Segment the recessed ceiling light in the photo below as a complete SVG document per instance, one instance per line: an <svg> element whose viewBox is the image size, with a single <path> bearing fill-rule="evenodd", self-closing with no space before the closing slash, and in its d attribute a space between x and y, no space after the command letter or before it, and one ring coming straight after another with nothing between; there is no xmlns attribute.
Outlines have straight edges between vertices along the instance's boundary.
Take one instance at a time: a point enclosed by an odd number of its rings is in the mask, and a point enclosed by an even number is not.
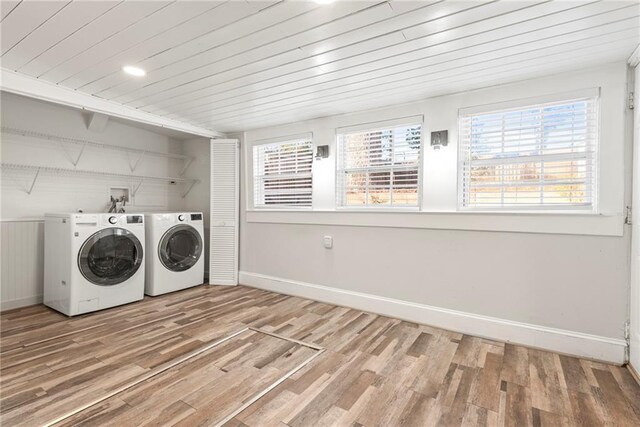
<svg viewBox="0 0 640 427"><path fill-rule="evenodd" d="M336 1L337 0L314 0L315 2L315 3L323 5L330 4Z"/></svg>
<svg viewBox="0 0 640 427"><path fill-rule="evenodd" d="M145 76L146 74L145 70L142 69L138 67L132 66L127 65L122 67L122 70L126 73L131 75L140 77L141 76Z"/></svg>

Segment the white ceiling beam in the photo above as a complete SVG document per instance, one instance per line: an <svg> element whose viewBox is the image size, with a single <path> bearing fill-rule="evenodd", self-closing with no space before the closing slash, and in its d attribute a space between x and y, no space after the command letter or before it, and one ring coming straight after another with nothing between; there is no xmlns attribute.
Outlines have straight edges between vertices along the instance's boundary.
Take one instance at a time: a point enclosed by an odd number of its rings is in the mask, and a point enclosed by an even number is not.
<svg viewBox="0 0 640 427"><path fill-rule="evenodd" d="M0 90L12 93L98 113L129 120L209 138L224 138L225 134L217 131L162 117L152 114L111 101L106 100L18 73L4 69L0 69Z"/></svg>

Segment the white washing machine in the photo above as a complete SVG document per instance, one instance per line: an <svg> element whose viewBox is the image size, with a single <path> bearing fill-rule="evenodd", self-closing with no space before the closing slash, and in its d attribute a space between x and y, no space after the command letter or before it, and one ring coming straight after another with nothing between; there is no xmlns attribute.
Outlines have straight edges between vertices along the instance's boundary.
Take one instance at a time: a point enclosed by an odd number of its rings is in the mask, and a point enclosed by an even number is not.
<svg viewBox="0 0 640 427"><path fill-rule="evenodd" d="M70 214L45 214L45 260L44 283L44 304L67 315L71 316L103 309L144 299L144 277L145 273L144 254L145 231L143 214L94 214L72 213Z"/></svg>
<svg viewBox="0 0 640 427"><path fill-rule="evenodd" d="M180 290L202 284L204 280L204 235L203 216L201 212L183 212L181 213L154 213L145 215L146 231L146 245L148 252L146 264L145 294L153 296Z"/></svg>

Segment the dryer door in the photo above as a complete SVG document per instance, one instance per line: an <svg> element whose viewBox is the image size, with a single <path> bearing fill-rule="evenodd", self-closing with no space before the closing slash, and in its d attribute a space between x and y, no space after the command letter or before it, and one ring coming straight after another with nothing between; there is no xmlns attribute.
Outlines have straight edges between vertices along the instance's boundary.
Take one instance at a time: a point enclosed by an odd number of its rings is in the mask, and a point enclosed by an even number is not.
<svg viewBox="0 0 640 427"><path fill-rule="evenodd" d="M78 257L78 266L83 276L92 283L101 286L110 286L120 284L133 276L143 263L143 250L139 239L132 233L126 229L113 227L102 230L89 237L81 247Z"/></svg>
<svg viewBox="0 0 640 427"><path fill-rule="evenodd" d="M179 272L187 270L196 264L202 254L203 244L200 234L193 226L182 224L170 228L162 237L159 243L158 250L158 256L164 266L169 270Z"/></svg>

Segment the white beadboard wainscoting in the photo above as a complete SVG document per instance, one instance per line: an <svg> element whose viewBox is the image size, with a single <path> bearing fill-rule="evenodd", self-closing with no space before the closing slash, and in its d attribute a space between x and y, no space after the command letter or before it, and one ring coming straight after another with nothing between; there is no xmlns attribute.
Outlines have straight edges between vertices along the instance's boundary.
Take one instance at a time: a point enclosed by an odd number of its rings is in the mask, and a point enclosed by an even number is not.
<svg viewBox="0 0 640 427"><path fill-rule="evenodd" d="M44 219L3 219L0 228L0 267L1 271L0 302L0 307L2 311L19 307L36 304L42 302L43 290L44 246Z"/></svg>

